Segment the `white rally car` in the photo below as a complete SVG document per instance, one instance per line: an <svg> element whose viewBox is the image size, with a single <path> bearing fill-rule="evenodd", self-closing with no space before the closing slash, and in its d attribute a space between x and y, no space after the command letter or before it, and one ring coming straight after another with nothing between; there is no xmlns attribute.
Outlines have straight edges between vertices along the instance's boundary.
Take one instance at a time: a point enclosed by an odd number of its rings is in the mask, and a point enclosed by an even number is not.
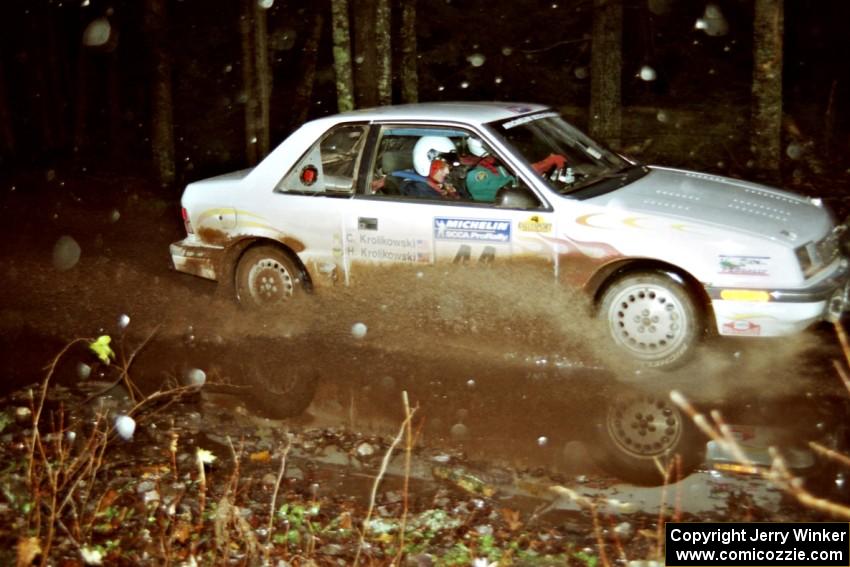
<svg viewBox="0 0 850 567"><path fill-rule="evenodd" d="M239 302L259 306L283 302L301 287L311 290L346 284L361 264L499 261L503 257L531 257L543 261L556 279L583 288L593 300L614 344L646 366L665 367L683 362L708 330L730 336L767 337L793 334L818 321L837 318L846 309L848 264L841 253L841 231L821 202L753 183L713 175L636 163L591 140L548 107L530 104L486 103L429 103L355 111L316 120L303 125L254 168L189 184L181 200L187 238L170 246L175 269L233 285ZM442 168L436 159L449 165L448 178Z"/></svg>

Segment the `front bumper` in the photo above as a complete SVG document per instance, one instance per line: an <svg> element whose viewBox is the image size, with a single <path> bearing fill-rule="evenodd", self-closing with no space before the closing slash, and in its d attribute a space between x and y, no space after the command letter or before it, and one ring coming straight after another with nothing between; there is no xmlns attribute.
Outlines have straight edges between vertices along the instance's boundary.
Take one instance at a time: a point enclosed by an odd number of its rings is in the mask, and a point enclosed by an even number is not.
<svg viewBox="0 0 850 567"><path fill-rule="evenodd" d="M783 336L797 333L820 321L836 322L844 313L850 310L850 270L847 259L842 259L838 267L830 276L807 288L795 289L761 289L752 291L765 292L769 297L769 301L744 301L722 299L722 292L730 289L706 286L706 290L710 297L719 335L731 336Z"/></svg>
<svg viewBox="0 0 850 567"><path fill-rule="evenodd" d="M170 244L170 253L175 270L208 279L217 280L219 268L225 249L220 247L203 244L189 236L184 240Z"/></svg>

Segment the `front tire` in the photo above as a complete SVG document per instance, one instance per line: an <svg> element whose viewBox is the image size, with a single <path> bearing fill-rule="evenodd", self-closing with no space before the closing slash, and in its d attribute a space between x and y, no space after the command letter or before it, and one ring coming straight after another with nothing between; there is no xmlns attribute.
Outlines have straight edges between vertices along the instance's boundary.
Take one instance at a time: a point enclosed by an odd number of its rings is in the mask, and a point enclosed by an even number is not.
<svg viewBox="0 0 850 567"><path fill-rule="evenodd" d="M664 470L669 471L668 481L673 482L688 475L704 462L706 440L689 418L665 397L644 392L627 392L613 396L606 404L605 410L597 418L595 429L594 459L599 466L620 479L639 485L659 485L665 482ZM675 458L680 459L677 465L672 464Z"/></svg>
<svg viewBox="0 0 850 567"><path fill-rule="evenodd" d="M242 256L237 265L235 277L236 295L240 304L257 309L279 307L302 291L303 274L286 252L274 246L263 245L249 248Z"/></svg>
<svg viewBox="0 0 850 567"><path fill-rule="evenodd" d="M664 272L639 272L628 274L620 278L604 291L600 304L599 315L606 324L608 332L614 344L619 350L644 366L660 368L671 368L682 364L692 355L700 339L702 331L701 312L686 286Z"/></svg>

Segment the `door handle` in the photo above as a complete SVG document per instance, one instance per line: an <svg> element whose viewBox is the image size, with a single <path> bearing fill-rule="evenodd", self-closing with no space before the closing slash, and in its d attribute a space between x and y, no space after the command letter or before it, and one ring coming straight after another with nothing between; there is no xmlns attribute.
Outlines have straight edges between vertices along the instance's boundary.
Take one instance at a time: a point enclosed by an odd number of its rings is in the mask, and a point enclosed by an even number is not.
<svg viewBox="0 0 850 567"><path fill-rule="evenodd" d="M358 229L363 230L378 230L378 222L377 218L372 218L358 217Z"/></svg>

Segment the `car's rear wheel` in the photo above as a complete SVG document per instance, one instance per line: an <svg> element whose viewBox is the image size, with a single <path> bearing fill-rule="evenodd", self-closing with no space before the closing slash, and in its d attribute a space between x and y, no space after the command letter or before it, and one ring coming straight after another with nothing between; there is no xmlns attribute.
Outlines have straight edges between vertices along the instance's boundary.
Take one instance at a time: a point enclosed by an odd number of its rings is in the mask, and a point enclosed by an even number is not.
<svg viewBox="0 0 850 567"><path fill-rule="evenodd" d="M699 341L702 329L701 312L686 286L664 272L637 272L627 274L616 281L604 291L600 304L599 315L605 322L614 345L622 352L645 366L670 368L682 364L694 351Z"/></svg>
<svg viewBox="0 0 850 567"><path fill-rule="evenodd" d="M693 422L665 397L644 392L627 392L616 395L607 402L603 412L598 415L595 427L596 440L593 453L596 462L605 470L623 480L642 485L658 485L667 480L671 482L688 475L703 462L706 441Z"/></svg>
<svg viewBox="0 0 850 567"><path fill-rule="evenodd" d="M251 247L241 256L236 269L235 280L237 300L243 305L254 308L278 307L302 291L302 274L288 254L280 248L269 245Z"/></svg>
<svg viewBox="0 0 850 567"><path fill-rule="evenodd" d="M246 398L246 404L267 417L280 419L298 416L304 412L314 399L319 381L318 371L314 368L303 366L281 366L266 376L256 376L253 380L260 388L259 395Z"/></svg>

